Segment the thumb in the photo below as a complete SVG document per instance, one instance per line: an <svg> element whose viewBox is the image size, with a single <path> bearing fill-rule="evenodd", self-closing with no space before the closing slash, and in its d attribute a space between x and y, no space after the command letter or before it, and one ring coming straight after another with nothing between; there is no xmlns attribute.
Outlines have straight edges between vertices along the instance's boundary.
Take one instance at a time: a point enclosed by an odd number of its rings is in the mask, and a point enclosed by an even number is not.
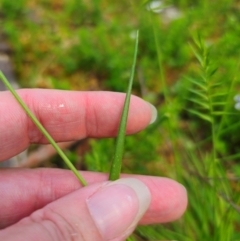
<svg viewBox="0 0 240 241"><path fill-rule="evenodd" d="M150 192L146 186L140 181L136 179L132 178L125 178L111 183L106 186L89 197L87 201L87 205L91 216L96 226L104 240L123 240L131 234L144 214L147 210L150 204L151 198Z"/></svg>
<svg viewBox="0 0 240 241"><path fill-rule="evenodd" d="M150 191L142 182L137 179L131 178L125 178L112 182L97 183L78 190L56 201L33 213L16 224L7 228L0 233L0 240L10 241L17 240L21 240L28 241L33 240L40 241L66 241L70 240L85 241L90 241L94 240L99 241L121 241L126 239L133 231L139 221L150 205L151 197Z"/></svg>

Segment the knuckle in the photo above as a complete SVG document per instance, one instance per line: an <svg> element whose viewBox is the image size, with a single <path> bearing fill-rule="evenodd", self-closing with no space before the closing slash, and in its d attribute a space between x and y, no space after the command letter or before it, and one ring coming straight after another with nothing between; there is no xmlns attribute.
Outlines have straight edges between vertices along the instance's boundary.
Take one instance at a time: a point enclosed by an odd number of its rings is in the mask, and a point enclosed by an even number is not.
<svg viewBox="0 0 240 241"><path fill-rule="evenodd" d="M78 225L73 225L62 215L60 213L49 207L45 207L45 208L34 213L30 216L31 220L31 221L36 222L41 225L41 227L46 234L48 235L49 239L49 240L58 241L85 241L84 236L83 236L78 228Z"/></svg>

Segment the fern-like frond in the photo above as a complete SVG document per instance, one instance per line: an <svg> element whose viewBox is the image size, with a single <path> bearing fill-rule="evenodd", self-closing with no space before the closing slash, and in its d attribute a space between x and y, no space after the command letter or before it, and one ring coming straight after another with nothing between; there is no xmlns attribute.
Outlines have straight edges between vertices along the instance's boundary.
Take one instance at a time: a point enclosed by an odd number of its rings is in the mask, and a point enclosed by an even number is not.
<svg viewBox="0 0 240 241"><path fill-rule="evenodd" d="M189 95L186 99L192 103L191 108L187 111L210 123L213 123L214 119L222 115L227 115L230 113L226 113L224 109L225 108L228 94L226 89L222 81L216 80L214 75L218 69L212 63L210 57L210 52L200 37L197 39L195 39L194 45L189 44L195 56L198 60L201 67L198 78L190 77L186 77L186 80L192 85L189 89Z"/></svg>

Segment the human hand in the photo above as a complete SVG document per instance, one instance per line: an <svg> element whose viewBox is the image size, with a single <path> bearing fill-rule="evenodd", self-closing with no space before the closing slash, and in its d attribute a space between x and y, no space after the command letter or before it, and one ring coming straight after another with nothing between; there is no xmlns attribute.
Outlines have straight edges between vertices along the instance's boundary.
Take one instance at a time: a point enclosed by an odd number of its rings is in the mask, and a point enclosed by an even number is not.
<svg viewBox="0 0 240 241"><path fill-rule="evenodd" d="M186 209L187 199L185 188L173 180L157 177L133 175L122 175L120 179L114 182L107 181L108 175L100 173L80 172L88 182L88 187L83 187L71 172L66 170L44 168L46 169L0 169L0 205L1 209L0 216L0 228L4 228L0 233L0 240L11 241L16 240L33 241L59 241L76 240L81 241L94 240L101 241L105 240L118 241L125 240L133 231L137 224L148 224L170 222L180 217ZM87 137L111 137L116 136L125 94L106 92L78 92L47 90L19 90L18 93L57 142L75 140ZM0 92L0 161L15 155L27 148L30 143L48 143L30 120L9 92ZM135 133L146 127L156 116L148 104L139 98L132 96L131 101L127 129L128 134Z"/></svg>

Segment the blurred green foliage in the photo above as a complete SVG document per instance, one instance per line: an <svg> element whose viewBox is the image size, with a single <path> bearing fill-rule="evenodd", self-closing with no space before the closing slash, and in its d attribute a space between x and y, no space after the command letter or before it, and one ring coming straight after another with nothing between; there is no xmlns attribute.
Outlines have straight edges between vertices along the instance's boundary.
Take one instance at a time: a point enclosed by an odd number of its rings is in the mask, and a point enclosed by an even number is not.
<svg viewBox="0 0 240 241"><path fill-rule="evenodd" d="M0 18L1 34L5 34L13 50L12 59L22 87L32 87L86 90L100 90L125 91L129 77L132 60L135 30L140 28L140 43L135 83L133 92L154 104L159 112L159 119L144 131L126 139L126 148L123 164L123 172L162 176L173 178L184 184L188 190L189 204L187 212L179 221L165 225L139 228L131 240L173 240L186 241L190 240L235 241L240 240L239 229L240 213L239 182L240 134L239 111L235 109L234 97L240 90L239 64L240 48L240 6L238 0L201 0L197 1L183 0L161 1L110 1L90 0L86 1L74 0L22 0L16 1L0 0ZM113 152L114 141L110 139L104 140L89 140L90 148L83 158L85 169L108 172ZM159 6L154 10L150 8L154 2ZM216 72L210 72L212 68L217 68Z"/></svg>

